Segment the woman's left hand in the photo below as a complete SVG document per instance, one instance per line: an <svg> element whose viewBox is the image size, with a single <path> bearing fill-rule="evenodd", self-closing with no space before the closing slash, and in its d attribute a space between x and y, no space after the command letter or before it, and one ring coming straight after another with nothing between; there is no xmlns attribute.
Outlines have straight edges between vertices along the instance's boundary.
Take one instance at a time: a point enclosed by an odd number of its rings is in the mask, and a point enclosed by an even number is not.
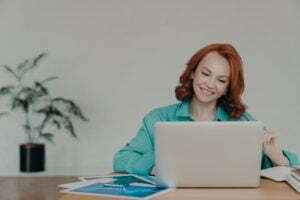
<svg viewBox="0 0 300 200"><path fill-rule="evenodd" d="M278 142L278 139L276 134L271 132L266 132L264 133L263 146L263 150L266 155L271 159L274 165L281 166L287 166L289 165L289 161L285 157L282 152L282 150Z"/></svg>

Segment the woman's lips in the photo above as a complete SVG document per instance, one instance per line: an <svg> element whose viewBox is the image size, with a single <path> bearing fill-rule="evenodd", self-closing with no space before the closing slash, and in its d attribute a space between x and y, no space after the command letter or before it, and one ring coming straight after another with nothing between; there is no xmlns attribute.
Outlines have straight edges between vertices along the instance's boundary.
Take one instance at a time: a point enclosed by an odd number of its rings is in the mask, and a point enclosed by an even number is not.
<svg viewBox="0 0 300 200"><path fill-rule="evenodd" d="M214 92L211 91L207 89L200 87L200 90L206 95L214 95Z"/></svg>

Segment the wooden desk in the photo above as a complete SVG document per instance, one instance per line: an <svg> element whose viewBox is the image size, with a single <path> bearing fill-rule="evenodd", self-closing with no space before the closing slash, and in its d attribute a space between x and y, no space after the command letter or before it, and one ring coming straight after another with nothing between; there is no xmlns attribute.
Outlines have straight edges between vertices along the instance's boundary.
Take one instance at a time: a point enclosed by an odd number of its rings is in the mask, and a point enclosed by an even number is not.
<svg viewBox="0 0 300 200"><path fill-rule="evenodd" d="M64 194L59 192L57 185L64 183L73 182L78 180L77 177L53 176L51 177L0 177L0 199L3 200L76 200L91 200L112 199L114 198L108 198L91 196ZM280 183L276 183L266 179L262 179L261 187L256 189L216 189L210 188L188 189L178 189L153 199L161 200L168 199L176 199L180 200L193 199L216 200L214 199L231 200L248 200L252 199L259 200L300 200L300 195L295 191L285 182Z"/></svg>
<svg viewBox="0 0 300 200"><path fill-rule="evenodd" d="M57 200L65 194L59 192L59 188L56 186L63 183L79 181L77 177L55 176L44 177L32 176L30 177L0 177L0 200Z"/></svg>

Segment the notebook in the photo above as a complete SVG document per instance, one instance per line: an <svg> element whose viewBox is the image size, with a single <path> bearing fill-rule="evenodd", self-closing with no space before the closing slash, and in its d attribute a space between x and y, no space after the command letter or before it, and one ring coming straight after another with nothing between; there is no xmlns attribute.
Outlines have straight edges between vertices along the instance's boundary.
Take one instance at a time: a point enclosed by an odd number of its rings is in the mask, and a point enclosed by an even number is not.
<svg viewBox="0 0 300 200"><path fill-rule="evenodd" d="M276 166L278 167L274 167L262 170L261 172L261 176L272 180L278 182L286 181L289 185L293 187L296 191L300 193L300 166L298 167L293 168L284 166Z"/></svg>

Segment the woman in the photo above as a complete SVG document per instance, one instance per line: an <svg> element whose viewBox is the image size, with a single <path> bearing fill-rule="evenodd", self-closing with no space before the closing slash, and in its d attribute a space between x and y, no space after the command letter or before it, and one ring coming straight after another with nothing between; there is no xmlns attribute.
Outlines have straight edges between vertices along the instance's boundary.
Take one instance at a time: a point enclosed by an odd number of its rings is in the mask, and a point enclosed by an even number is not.
<svg viewBox="0 0 300 200"><path fill-rule="evenodd" d="M180 84L175 88L176 97L181 103L155 109L146 115L143 120L142 125L137 134L127 145L116 153L114 157L114 171L139 174L149 174L154 166L154 123L160 121L251 121L255 120L250 114L246 113L246 105L242 102L241 97L244 90L244 78L241 58L235 48L229 44L211 44L201 49L188 61L187 66L180 78ZM294 166L299 164L296 155L288 151L282 150L274 133L266 132L264 135L262 164L261 168L263 169L275 166Z"/></svg>

